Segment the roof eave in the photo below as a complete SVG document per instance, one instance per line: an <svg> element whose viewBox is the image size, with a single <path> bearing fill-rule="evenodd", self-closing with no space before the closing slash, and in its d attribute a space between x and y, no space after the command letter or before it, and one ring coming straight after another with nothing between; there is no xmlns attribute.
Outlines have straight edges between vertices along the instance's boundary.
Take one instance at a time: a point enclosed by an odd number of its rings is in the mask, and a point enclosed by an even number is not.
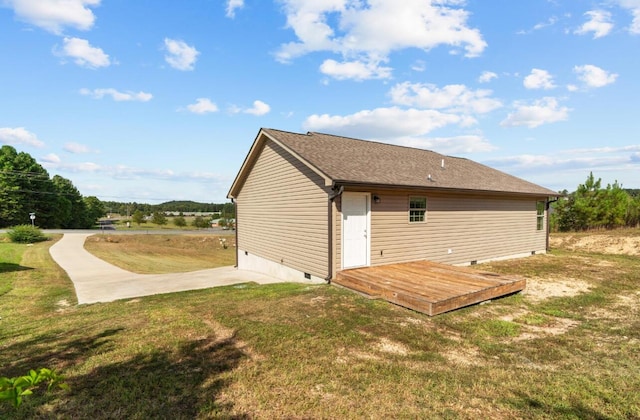
<svg viewBox="0 0 640 420"><path fill-rule="evenodd" d="M256 137L247 155L244 160L238 173L235 178L227 195L228 199L236 199L253 164L257 159L263 144L269 139L281 147L306 166L321 177L324 181L325 186L330 186L334 185L333 179L314 165L286 145L268 132L269 129L261 128Z"/></svg>
<svg viewBox="0 0 640 420"><path fill-rule="evenodd" d="M458 188L434 186L416 185L388 184L378 183L379 184L358 181L342 180L335 180L334 184L340 186L366 188L389 189L424 190L443 192L449 192L469 194L496 195L526 196L529 197L560 197L563 195L549 190L537 192L510 191L498 190L485 190L466 188Z"/></svg>
<svg viewBox="0 0 640 420"><path fill-rule="evenodd" d="M227 199L236 199L238 191L242 185L246 174L254 160L259 144L261 145L260 139L262 138L263 130L262 127L258 133L238 172L227 194Z"/></svg>

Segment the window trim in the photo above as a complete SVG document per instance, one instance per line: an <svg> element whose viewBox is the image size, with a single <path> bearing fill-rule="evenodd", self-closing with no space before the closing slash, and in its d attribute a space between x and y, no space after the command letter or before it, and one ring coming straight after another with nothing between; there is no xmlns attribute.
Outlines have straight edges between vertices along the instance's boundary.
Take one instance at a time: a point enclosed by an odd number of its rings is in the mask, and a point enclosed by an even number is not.
<svg viewBox="0 0 640 420"><path fill-rule="evenodd" d="M412 195L408 197L408 223L412 224L417 223L427 223L427 214L428 200L427 196L417 195ZM424 202L424 207L412 207L412 203L417 201ZM418 217L418 220L415 218Z"/></svg>
<svg viewBox="0 0 640 420"><path fill-rule="evenodd" d="M545 218L545 209L546 205L545 201L539 200L540 201L536 201L536 229L537 231L541 231L545 230L544 220Z"/></svg>

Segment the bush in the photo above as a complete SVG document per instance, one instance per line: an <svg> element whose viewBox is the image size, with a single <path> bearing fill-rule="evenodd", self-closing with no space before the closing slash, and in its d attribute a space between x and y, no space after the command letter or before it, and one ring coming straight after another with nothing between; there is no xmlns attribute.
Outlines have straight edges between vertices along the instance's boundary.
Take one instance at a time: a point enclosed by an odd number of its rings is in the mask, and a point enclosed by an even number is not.
<svg viewBox="0 0 640 420"><path fill-rule="evenodd" d="M16 408L20 406L24 397L34 394L32 389L36 388L43 382L47 384L47 392L55 385L64 389L69 389L67 385L61 381L63 378L50 369L41 368L38 370L30 370L29 374L23 376L10 378L8 377L0 377L0 402L4 401L8 402Z"/></svg>
<svg viewBox="0 0 640 420"><path fill-rule="evenodd" d="M158 211L154 213L153 213L151 221L155 224L162 226L167 224L167 220L165 215L164 212Z"/></svg>
<svg viewBox="0 0 640 420"><path fill-rule="evenodd" d="M173 218L173 224L177 227L185 227L187 224L186 219L182 216L178 216Z"/></svg>
<svg viewBox="0 0 640 420"><path fill-rule="evenodd" d="M198 216L192 221L192 225L197 228L208 228L209 226L209 221L200 216Z"/></svg>
<svg viewBox="0 0 640 420"><path fill-rule="evenodd" d="M19 225L11 228L7 233L8 236L12 242L19 243L31 243L40 242L46 240L47 238L42 232L39 228L28 225Z"/></svg>

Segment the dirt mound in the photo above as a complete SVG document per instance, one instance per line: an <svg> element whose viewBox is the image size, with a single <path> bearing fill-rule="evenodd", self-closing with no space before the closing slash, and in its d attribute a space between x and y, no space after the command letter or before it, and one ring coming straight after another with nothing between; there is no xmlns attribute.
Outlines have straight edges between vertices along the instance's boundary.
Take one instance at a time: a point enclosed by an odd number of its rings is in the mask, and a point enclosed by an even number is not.
<svg viewBox="0 0 640 420"><path fill-rule="evenodd" d="M552 248L562 248L574 251L583 251L597 253L623 255L640 256L640 236L628 236L601 234L584 235L580 234L574 235L552 235L550 239L550 244Z"/></svg>

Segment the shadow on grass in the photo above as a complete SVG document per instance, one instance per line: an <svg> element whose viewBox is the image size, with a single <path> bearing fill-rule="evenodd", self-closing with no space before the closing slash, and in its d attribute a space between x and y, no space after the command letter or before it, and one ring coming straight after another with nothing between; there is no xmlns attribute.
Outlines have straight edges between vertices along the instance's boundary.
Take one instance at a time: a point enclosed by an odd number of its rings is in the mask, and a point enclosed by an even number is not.
<svg viewBox="0 0 640 420"><path fill-rule="evenodd" d="M89 373L67 377L66 382L71 388L67 391L53 391L45 396L40 393L25 401L17 411L6 405L0 405L0 419L7 415L17 419L38 418L64 418L193 419L200 413L227 418L249 418L243 415L230 416L232 403L221 404L218 400L219 393L231 383L224 375L236 368L245 355L237 344L235 336L223 339L209 338L189 341L168 349L160 349L150 346L139 350L127 360L110 362L108 353L118 351L112 337L124 329L113 329L85 339L75 339L51 344L52 349L48 352L43 348L33 352L33 356L23 358L9 369L14 375L23 375L31 368L55 365L91 363L88 359L92 355L95 366ZM20 347L29 349L22 341ZM55 368L62 373L65 369ZM0 374L7 377L6 371Z"/></svg>
<svg viewBox="0 0 640 420"><path fill-rule="evenodd" d="M567 401L561 405L552 405L539 400L524 393L518 391L517 396L519 397L518 406L521 407L526 407L527 409L539 414L543 413L552 417L553 418L572 418L600 420L610 419L610 417L590 408L579 402L574 401L573 403Z"/></svg>
<svg viewBox="0 0 640 420"><path fill-rule="evenodd" d="M7 346L2 346L3 363L2 370L2 376L16 376L23 375L31 369L36 369L42 367L55 368L59 371L87 357L88 355L107 351L113 344L109 337L113 336L124 330L124 327L114 329L108 329L99 334L87 337L82 336L82 331L73 331L62 334L50 333L37 336L29 340L23 341Z"/></svg>
<svg viewBox="0 0 640 420"><path fill-rule="evenodd" d="M0 262L0 273L5 273L21 271L32 270L34 269L30 267L25 267L18 264L8 263L4 262Z"/></svg>

